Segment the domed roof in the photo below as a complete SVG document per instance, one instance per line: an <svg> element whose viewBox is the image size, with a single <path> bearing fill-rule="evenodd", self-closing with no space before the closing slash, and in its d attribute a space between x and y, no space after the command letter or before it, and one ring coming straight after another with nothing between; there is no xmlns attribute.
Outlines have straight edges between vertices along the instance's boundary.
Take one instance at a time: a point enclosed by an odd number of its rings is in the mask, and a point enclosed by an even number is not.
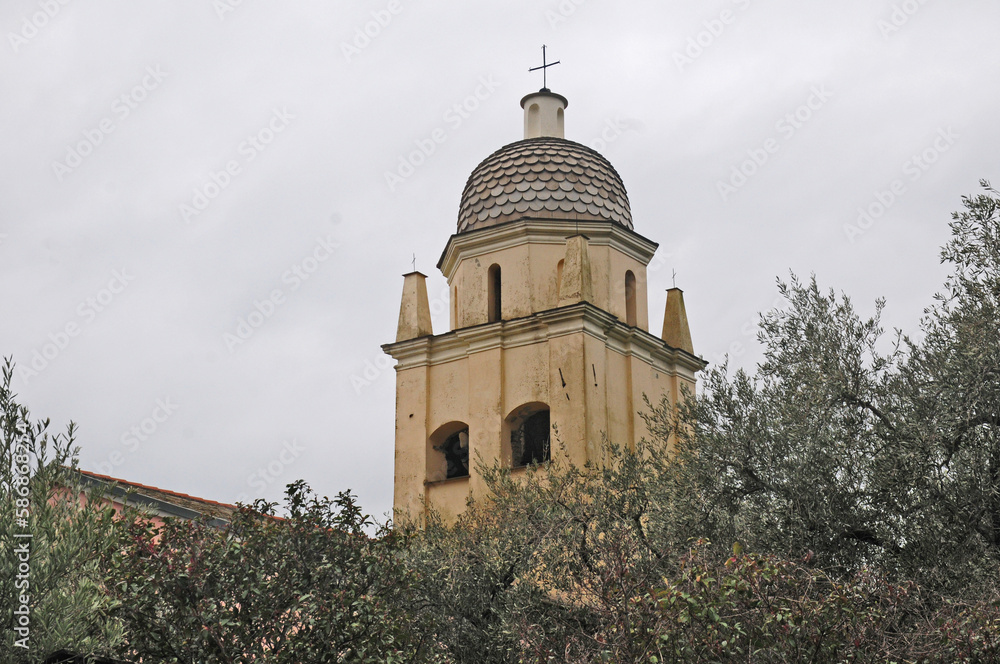
<svg viewBox="0 0 1000 664"><path fill-rule="evenodd" d="M611 164L599 153L581 144L561 138L542 136L512 143L496 151L473 170L463 191L458 218L458 233L497 225L526 217L539 217L551 219L612 221L628 228L633 227L627 194L620 176Z"/></svg>

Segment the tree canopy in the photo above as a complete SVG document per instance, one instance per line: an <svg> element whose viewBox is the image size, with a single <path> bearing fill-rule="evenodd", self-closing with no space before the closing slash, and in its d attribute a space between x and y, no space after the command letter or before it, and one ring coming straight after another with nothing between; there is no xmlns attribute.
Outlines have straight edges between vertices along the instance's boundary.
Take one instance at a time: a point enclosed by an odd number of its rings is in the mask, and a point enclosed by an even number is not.
<svg viewBox="0 0 1000 664"><path fill-rule="evenodd" d="M577 467L555 458L513 475L499 464L479 464L491 493L472 502L454 525L432 517L420 524L373 524L349 492L322 499L300 482L289 485L283 511L264 501L243 507L227 527L173 519L159 526L129 509L114 519L95 496L83 503L64 491L63 467L73 465L72 434L52 438L10 394L10 362L0 392L5 454L0 479L0 543L13 551L19 534L33 532L30 607L33 656L18 648L0 649L0 662L38 661L44 649L67 648L139 662L577 662L983 662L1000 660L1000 198L984 181L982 194L964 198L941 256L951 273L912 336L883 330L880 300L871 316L860 316L849 297L792 274L777 285L789 306L761 314L759 336L765 356L754 371L712 367L702 376L700 392L679 404L650 403L645 414L652 436L629 450L605 440L602 464ZM0 593L16 598L17 557L0 559ZM20 615L11 608L6 623L16 629ZM30 504L22 505L21 485L30 487Z"/></svg>
<svg viewBox="0 0 1000 664"><path fill-rule="evenodd" d="M859 317L848 297L820 289L815 278L804 283L794 276L778 286L790 306L762 314L759 337L766 356L753 375L740 370L730 377L725 366L711 368L703 377L703 394L675 418L661 406L653 415L662 432L673 425L679 438L677 461L691 490L680 495L689 535L743 541L756 549L794 557L812 550L820 566L851 571L873 565L899 578L909 578L936 589L956 592L996 580L1000 558L1000 228L997 192L983 182L984 194L963 199L965 209L953 216L951 240L940 253L952 272L921 321L921 334L912 338L897 332L887 338L880 321L882 300L871 318Z"/></svg>

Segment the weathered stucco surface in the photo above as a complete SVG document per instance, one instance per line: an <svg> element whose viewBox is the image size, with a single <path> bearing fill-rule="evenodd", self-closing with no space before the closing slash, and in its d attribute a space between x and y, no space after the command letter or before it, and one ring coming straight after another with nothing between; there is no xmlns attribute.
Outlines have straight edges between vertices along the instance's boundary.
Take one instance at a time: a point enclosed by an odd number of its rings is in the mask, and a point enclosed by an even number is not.
<svg viewBox="0 0 1000 664"><path fill-rule="evenodd" d="M511 422L539 408L548 408L553 431L552 456L564 455L574 463L600 462L604 437L629 448L648 433L641 415L644 394L655 403L665 396L676 401L682 384L692 391L701 361L647 333L648 308L638 306L640 326L625 325L625 270L631 270L637 277L637 299L645 304L645 265L652 253L638 259L607 243L585 259L591 264L589 288L572 288L575 296L558 301L557 268L560 259L571 268L563 271L563 279L580 279L585 271L571 267L591 245L577 236L558 244L548 241L511 247L489 247L506 243L517 229L509 228L505 234L486 228L497 236L455 261L450 272L452 286L458 286L459 328L446 333L424 336L387 345L385 350L397 359L397 387L395 503L398 518L420 519L431 506L449 521L461 513L469 496L486 496L486 490L474 466L477 457L511 466ZM434 448L434 443L464 425L469 428L470 478L444 479L442 453ZM487 271L493 263L502 266L502 321L486 323ZM421 308L421 293L405 292L416 301L402 304L403 309ZM616 233L633 233L619 228Z"/></svg>

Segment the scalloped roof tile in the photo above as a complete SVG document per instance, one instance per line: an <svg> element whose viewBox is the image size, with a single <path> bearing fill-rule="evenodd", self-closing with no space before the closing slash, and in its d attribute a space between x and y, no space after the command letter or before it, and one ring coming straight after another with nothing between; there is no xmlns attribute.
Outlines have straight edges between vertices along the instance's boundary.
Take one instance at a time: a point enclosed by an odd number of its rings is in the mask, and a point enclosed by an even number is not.
<svg viewBox="0 0 1000 664"><path fill-rule="evenodd" d="M615 222L629 229L633 228L627 193L620 176L611 164L599 153L579 143L551 136L522 140L505 146L486 158L470 175L462 195L458 219L458 233L493 226L537 213L549 218L580 219L595 219Z"/></svg>

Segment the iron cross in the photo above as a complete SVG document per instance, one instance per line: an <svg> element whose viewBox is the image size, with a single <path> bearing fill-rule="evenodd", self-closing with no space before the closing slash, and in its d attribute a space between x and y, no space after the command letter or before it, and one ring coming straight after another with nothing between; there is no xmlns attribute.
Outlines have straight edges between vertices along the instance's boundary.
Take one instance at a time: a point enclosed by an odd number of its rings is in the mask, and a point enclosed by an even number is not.
<svg viewBox="0 0 1000 664"><path fill-rule="evenodd" d="M557 61L553 63L547 63L546 58L546 45L542 45L543 55L543 65L538 67L530 68L529 72L540 70L543 70L543 86L542 90L548 90L547 85L547 68L561 63Z"/></svg>

